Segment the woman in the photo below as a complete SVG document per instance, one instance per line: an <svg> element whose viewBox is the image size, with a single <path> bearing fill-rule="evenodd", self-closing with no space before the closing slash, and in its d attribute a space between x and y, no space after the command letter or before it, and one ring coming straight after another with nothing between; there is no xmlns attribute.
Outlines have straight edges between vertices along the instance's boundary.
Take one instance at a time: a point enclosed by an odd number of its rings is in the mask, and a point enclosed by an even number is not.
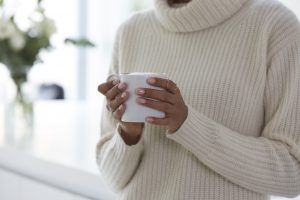
<svg viewBox="0 0 300 200"><path fill-rule="evenodd" d="M165 0L155 0L154 9L143 11L134 15L120 26L117 33L112 62L109 73L121 73L138 71L167 73L171 80L169 84L165 79L154 78L152 85L165 88L165 92L145 88L138 99L145 99L138 103L167 113L165 119L150 118L145 124L121 122L121 117L125 110L124 103L130 94L124 92L127 85L116 80L103 83L97 88L106 98L107 109L103 109L102 124L102 136L97 146L97 163L103 176L114 191L118 192L118 199L141 200L177 200L262 200L269 199L271 195L294 197L300 194L300 25L295 15L276 0L197 0L172 2ZM143 97L155 98L161 102L151 101Z"/></svg>

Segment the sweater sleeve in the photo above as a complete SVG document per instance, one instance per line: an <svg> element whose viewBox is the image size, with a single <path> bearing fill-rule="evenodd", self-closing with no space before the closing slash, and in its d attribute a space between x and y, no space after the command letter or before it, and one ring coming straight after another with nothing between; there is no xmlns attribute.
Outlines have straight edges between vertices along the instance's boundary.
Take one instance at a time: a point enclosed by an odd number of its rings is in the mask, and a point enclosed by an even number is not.
<svg viewBox="0 0 300 200"><path fill-rule="evenodd" d="M299 36L298 41L294 41L274 54L268 67L266 78L266 84L264 96L264 110L265 114L264 125L260 137L252 137L243 135L205 116L188 104L188 116L180 128L172 134L167 131L167 138L175 141L180 144L194 155L204 164L230 181L250 190L266 194L289 197L294 197L300 194L300 47Z"/></svg>
<svg viewBox="0 0 300 200"><path fill-rule="evenodd" d="M116 192L118 192L123 189L133 176L138 166L144 147L143 134L137 144L133 145L128 145L124 142L120 133L120 125L118 121L114 119L112 113L107 110L105 106L107 102L105 97L102 105L101 126L101 136L97 144L96 149L96 158L97 164L102 176L106 181L109 186ZM118 73L118 46L120 31L119 27L117 34L114 45L111 64L109 70L109 74Z"/></svg>

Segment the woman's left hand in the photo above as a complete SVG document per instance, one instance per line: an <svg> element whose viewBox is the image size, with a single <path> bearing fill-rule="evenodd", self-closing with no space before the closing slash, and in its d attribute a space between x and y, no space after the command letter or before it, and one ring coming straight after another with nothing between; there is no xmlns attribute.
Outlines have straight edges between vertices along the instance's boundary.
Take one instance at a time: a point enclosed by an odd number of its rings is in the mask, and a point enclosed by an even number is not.
<svg viewBox="0 0 300 200"><path fill-rule="evenodd" d="M166 79L155 77L147 78L147 82L151 85L163 88L167 91L162 90L158 90L149 88L138 88L135 93L141 97L137 97L137 102L142 105L153 108L160 111L165 112L165 118L157 118L150 116L146 118L147 122L158 125L162 125L167 126L168 132L173 133L180 128L183 123L186 119L188 114L188 108L185 104L180 92L179 88L177 86L173 81ZM144 98L145 97L160 100L156 101ZM138 92L142 90L145 92Z"/></svg>

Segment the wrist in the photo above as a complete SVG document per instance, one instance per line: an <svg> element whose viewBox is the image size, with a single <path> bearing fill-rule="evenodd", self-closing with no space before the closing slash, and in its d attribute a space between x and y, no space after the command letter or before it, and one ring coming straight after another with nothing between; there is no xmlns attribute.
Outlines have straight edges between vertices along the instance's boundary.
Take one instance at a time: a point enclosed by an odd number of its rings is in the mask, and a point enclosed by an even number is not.
<svg viewBox="0 0 300 200"><path fill-rule="evenodd" d="M188 115L188 106L185 106L185 112L183 113L185 113L183 118L178 126L174 129L168 129L167 132L168 134L172 134L176 132L177 132L187 119Z"/></svg>
<svg viewBox="0 0 300 200"><path fill-rule="evenodd" d="M118 132L123 140L127 145L134 145L138 143L141 138L142 133L141 135L141 133L137 134L127 133L119 124L118 128Z"/></svg>

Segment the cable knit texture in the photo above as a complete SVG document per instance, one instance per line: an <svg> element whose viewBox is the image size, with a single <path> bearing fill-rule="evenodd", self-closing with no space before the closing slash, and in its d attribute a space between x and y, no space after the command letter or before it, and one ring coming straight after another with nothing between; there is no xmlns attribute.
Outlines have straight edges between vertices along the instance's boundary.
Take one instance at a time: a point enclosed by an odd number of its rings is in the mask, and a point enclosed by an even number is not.
<svg viewBox="0 0 300 200"><path fill-rule="evenodd" d="M125 200L267 200L272 195L277 196L294 197L300 194L300 24L294 13L276 0L195 0L180 6L169 5L166 0L155 0L153 8L136 13L124 22L117 31L109 73L144 72L164 72L177 84L188 108L188 117L177 131L171 135L165 127L146 123L141 138L137 144L131 146L124 143L119 133L119 124L105 108L106 100L104 100L102 113L101 136L96 149L96 158L99 169L106 182L118 195L118 199Z"/></svg>

